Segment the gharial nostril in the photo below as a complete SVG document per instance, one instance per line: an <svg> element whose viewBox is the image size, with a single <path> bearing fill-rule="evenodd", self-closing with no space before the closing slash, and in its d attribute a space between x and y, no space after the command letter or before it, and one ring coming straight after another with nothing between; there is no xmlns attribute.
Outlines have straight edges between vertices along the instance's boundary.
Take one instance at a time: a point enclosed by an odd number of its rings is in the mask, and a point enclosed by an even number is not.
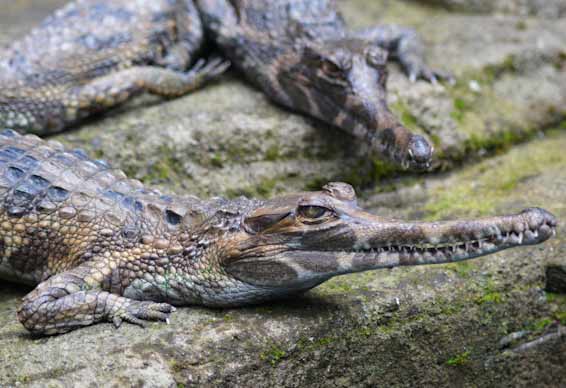
<svg viewBox="0 0 566 388"><path fill-rule="evenodd" d="M527 220L528 224L531 229L536 229L542 225L546 224L553 228L557 226L557 220L555 216L551 213L544 209L536 207L532 208L524 209L523 214L527 215Z"/></svg>
<svg viewBox="0 0 566 388"><path fill-rule="evenodd" d="M409 142L408 147L408 152L411 162L417 164L421 165L425 165L429 164L432 158L433 149L427 140L423 137L418 135L414 135Z"/></svg>

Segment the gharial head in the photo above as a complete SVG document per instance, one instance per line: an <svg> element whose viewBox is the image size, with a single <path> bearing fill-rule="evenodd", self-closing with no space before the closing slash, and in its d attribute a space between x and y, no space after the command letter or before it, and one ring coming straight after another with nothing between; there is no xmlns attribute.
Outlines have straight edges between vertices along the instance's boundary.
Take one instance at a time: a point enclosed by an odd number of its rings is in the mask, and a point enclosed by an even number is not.
<svg viewBox="0 0 566 388"><path fill-rule="evenodd" d="M333 41L299 43L299 57L296 61L283 61L289 65L280 64L279 82L287 95L297 102L294 107L333 125L344 129L367 142L382 155L405 168L424 169L429 167L432 159L433 148L423 136L414 134L401 124L388 108L386 100L386 83L388 74L386 65L388 52L375 45L368 45L367 41L358 39L342 39Z"/></svg>
<svg viewBox="0 0 566 388"><path fill-rule="evenodd" d="M329 183L320 191L284 196L261 202L238 217L237 225L217 239L215 252L224 275L236 280L248 290L234 290L233 295L239 295L235 304L257 301L251 295L261 294L261 300L280 295L286 295L309 289L336 275L396 266L444 263L469 259L517 246L537 244L546 240L554 234L557 223L553 215L541 208L529 208L515 215L460 221L428 222L410 222L387 219L366 212L358 207L354 190L350 185L343 183Z"/></svg>

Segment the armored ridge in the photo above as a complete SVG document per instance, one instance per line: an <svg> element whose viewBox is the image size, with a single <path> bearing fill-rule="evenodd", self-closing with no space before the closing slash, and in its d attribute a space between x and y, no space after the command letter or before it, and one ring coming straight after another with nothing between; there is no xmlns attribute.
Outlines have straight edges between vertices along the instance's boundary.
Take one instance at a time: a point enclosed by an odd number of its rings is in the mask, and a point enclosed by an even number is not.
<svg viewBox="0 0 566 388"><path fill-rule="evenodd" d="M402 265L435 264L469 259L515 246L537 244L551 237L557 225L554 217L543 209L532 208L515 215L474 220L426 223L388 220L365 212L358 207L354 189L345 183L329 183L319 192L291 194L262 201L243 198L228 200L217 198L205 202L193 197L168 196L147 188L102 161L90 160L82 150L66 151L61 144L6 130L0 134L0 238L1 245L0 278L39 285L24 298L17 317L29 331L40 334L56 334L101 321L110 321L119 326L123 320L142 325L149 320L167 320L175 305L239 306L301 293L337 275Z"/></svg>

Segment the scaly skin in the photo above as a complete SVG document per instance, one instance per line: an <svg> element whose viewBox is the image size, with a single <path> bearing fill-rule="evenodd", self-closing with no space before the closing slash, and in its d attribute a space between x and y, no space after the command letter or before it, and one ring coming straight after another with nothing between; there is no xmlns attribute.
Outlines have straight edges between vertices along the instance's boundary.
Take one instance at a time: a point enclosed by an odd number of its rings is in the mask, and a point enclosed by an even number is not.
<svg viewBox="0 0 566 388"><path fill-rule="evenodd" d="M289 108L311 115L340 128L369 144L380 154L405 167L417 169L427 168L430 164L433 150L426 138L410 133L388 109L386 102L387 55L398 60L412 81L421 78L434 83L440 78L451 79L447 74L429 69L423 58L423 45L413 30L393 25L388 25L356 31L348 30L333 0L197 0L197 4L202 13L204 25L223 52L241 72L275 101Z"/></svg>
<svg viewBox="0 0 566 388"><path fill-rule="evenodd" d="M554 234L556 219L543 209L533 208L514 215L474 220L424 223L389 220L365 212L357 206L354 190L345 183L329 183L321 191L287 195L263 201L243 198L231 201L220 199L205 201L192 197L171 197L147 188L101 161L90 160L82 150L67 151L57 142L42 140L34 135L21 136L11 130L0 132L0 278L38 286L23 299L17 317L30 332L47 335L61 333L98 322L109 321L118 326L124 321L142 325L149 320L167 320L175 305L238 306L299 294L337 275L396 266L443 263L469 259L519 245L539 244Z"/></svg>
<svg viewBox="0 0 566 388"><path fill-rule="evenodd" d="M44 134L58 131L92 114L109 109L144 91L166 97L176 97L193 91L225 71L229 64L215 58L207 64L196 57L203 45L203 29L197 9L191 0L77 0L60 9L22 39L15 42L0 54L0 124L25 132Z"/></svg>

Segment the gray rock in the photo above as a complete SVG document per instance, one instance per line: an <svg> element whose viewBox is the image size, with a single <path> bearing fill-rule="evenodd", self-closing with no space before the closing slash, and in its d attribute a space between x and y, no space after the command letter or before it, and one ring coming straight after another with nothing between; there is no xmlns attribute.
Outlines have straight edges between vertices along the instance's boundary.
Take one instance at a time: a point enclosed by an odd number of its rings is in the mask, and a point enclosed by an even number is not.
<svg viewBox="0 0 566 388"><path fill-rule="evenodd" d="M566 2L563 0L417 0L418 2L439 5L451 10L455 10L467 12L488 13L505 13L524 16L535 16L545 18L556 18L563 17L566 13Z"/></svg>
<svg viewBox="0 0 566 388"><path fill-rule="evenodd" d="M566 262L561 264L553 264L547 265L546 270L546 285L545 289L550 292L566 294Z"/></svg>

